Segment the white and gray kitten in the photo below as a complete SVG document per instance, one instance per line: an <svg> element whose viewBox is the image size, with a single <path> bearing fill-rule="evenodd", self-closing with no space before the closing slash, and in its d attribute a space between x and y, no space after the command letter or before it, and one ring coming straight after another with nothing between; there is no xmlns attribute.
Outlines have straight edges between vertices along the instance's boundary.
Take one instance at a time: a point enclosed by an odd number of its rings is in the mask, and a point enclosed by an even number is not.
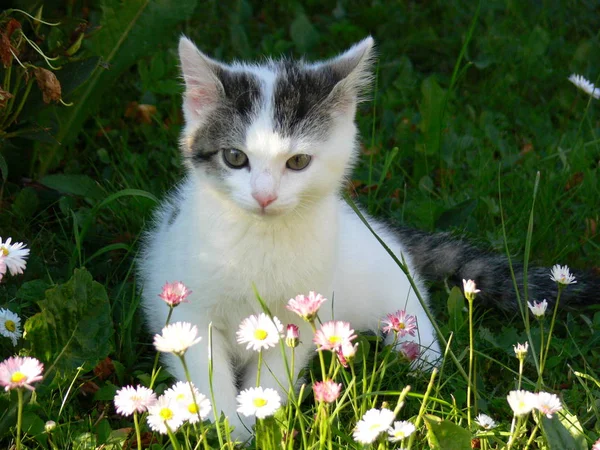
<svg viewBox="0 0 600 450"><path fill-rule="evenodd" d="M236 343L237 327L245 317L262 312L253 292L253 283L272 312L284 323L300 324L302 344L297 348L298 361L307 362L315 351L310 328L284 307L287 301L298 294L313 290L336 299L320 309L320 319L349 321L355 330L376 330L384 314L404 309L417 317L422 360L434 363L441 355L434 329L403 272L339 195L358 155L357 130L354 119L357 105L372 79L373 39L368 37L334 59L316 63L286 60L269 60L262 64L235 63L226 65L208 58L185 37L180 40L179 53L186 88L183 103L185 126L180 143L188 174L178 190L160 207L154 229L148 234L139 264L143 285L144 307L151 332L156 333L164 326L168 310L157 295L165 281L182 280L193 292L188 301L175 308L171 321L186 321L197 325L204 340L185 354L194 383L205 394L209 389L207 336L209 323L213 324L213 353L216 406L225 413L236 428L236 437L250 436L236 412L237 391L256 385L257 354ZM400 228L395 230L370 218L369 222L396 255L403 254L423 296L428 299L420 278L474 278L482 291L481 299L508 308L514 305L514 293L505 259L479 250L457 239ZM279 351L270 351L263 354L264 361L279 380L287 380ZM543 280L545 272L530 269L530 287L547 290L550 301L553 284ZM179 362L168 355L163 359L174 376L185 378ZM268 370L263 370L261 385L283 391Z"/></svg>

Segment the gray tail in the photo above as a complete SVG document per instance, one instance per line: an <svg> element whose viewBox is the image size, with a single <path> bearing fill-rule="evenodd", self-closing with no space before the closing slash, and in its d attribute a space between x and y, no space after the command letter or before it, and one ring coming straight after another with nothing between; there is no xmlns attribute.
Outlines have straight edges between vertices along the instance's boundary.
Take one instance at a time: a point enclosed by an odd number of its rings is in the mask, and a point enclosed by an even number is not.
<svg viewBox="0 0 600 450"><path fill-rule="evenodd" d="M447 280L452 285L457 284L462 290L462 279L473 279L481 292L477 295L477 303L505 310L514 310L518 307L516 294L507 258L502 255L484 251L469 243L448 233L429 233L402 227L397 229L397 233L408 252L419 275L427 281L440 281ZM572 271L578 282L569 286L561 293L560 306L571 307L600 304L600 277L592 271ZM528 267L527 279L528 299L539 301L546 299L550 305L554 305L558 290L557 285L550 277L550 268ZM523 265L513 261L513 268L520 295L524 299L524 276Z"/></svg>

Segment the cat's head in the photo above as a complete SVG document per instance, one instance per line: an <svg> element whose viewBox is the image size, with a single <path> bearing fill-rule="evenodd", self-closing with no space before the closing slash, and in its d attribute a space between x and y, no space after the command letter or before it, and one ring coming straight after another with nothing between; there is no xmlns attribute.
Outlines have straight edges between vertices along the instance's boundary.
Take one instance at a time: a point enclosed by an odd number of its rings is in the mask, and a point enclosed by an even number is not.
<svg viewBox="0 0 600 450"><path fill-rule="evenodd" d="M186 123L181 144L188 165L214 193L249 213L259 216L281 216L310 207L321 199L338 191L345 177L351 169L356 155L356 127L354 121L356 106L372 78L373 39L368 37L337 57L326 61L314 63L286 60L268 60L263 64L232 63L224 64L211 59L199 51L191 41L182 36L178 48L185 85L183 108Z"/></svg>

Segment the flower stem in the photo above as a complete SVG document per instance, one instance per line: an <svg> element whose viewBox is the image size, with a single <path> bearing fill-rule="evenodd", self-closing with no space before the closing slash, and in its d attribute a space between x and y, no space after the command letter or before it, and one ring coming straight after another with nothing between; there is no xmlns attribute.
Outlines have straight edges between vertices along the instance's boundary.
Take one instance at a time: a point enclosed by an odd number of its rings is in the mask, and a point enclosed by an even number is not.
<svg viewBox="0 0 600 450"><path fill-rule="evenodd" d="M23 397L23 391L20 387L18 390L17 388L18 401L17 424L16 448L16 450L21 450L21 434L22 422L23 402L24 404Z"/></svg>
<svg viewBox="0 0 600 450"><path fill-rule="evenodd" d="M438 369L434 368L431 374L430 381L427 388L425 395L424 394L419 412L414 424L417 429L419 427L427 405L429 396L434 386L434 382L436 377L438 373ZM408 444L406 448L410 450L417 433L412 433L409 438Z"/></svg>
<svg viewBox="0 0 600 450"><path fill-rule="evenodd" d="M260 385L261 370L262 364L262 350L259 350L258 353L258 367L257 372L256 387L259 387Z"/></svg>
<svg viewBox="0 0 600 450"><path fill-rule="evenodd" d="M160 371L160 368L158 367L160 355L160 351L156 351L155 358L152 371L151 380L149 388L152 389ZM169 323L173 312L173 306L170 306L168 315L165 324L166 327Z"/></svg>
<svg viewBox="0 0 600 450"><path fill-rule="evenodd" d="M563 285L559 283L558 288L558 292L551 323L550 322L550 327L547 339L546 348L544 354L543 361L540 366L541 367L545 365L550 347L554 326L556 321L556 317L557 313ZM540 370L540 377L541 375L541 368Z"/></svg>
<svg viewBox="0 0 600 450"><path fill-rule="evenodd" d="M473 390L473 394L475 403L476 403L476 384L473 380L474 352L473 320L473 296L468 294L469 316L469 363L468 374L467 397L467 415L468 427L471 428L471 420L472 416L471 407L471 390Z"/></svg>
<svg viewBox="0 0 600 450"><path fill-rule="evenodd" d="M210 449L209 448L206 440L204 431L203 420L200 414L200 405L198 404L194 390L194 386L191 380L188 367L185 359L184 355L179 355L179 357L183 366L186 379L189 385L192 396L193 403L196 407L196 413L198 417L198 421L202 438L203 445L206 450Z"/></svg>
<svg viewBox="0 0 600 450"><path fill-rule="evenodd" d="M214 366L213 368L212 349L212 322L210 322L208 328L208 360L209 382L209 388L211 397L212 407L213 412L215 421L215 425L219 442L219 448L223 448L224 444L221 429L219 423L219 418L218 409L215 400L214 390L213 383L213 374ZM230 433L227 434L230 436Z"/></svg>
<svg viewBox="0 0 600 450"><path fill-rule="evenodd" d="M137 446L138 450L142 450L142 445L140 428L139 424L138 415L136 411L134 411L134 423L136 435Z"/></svg>

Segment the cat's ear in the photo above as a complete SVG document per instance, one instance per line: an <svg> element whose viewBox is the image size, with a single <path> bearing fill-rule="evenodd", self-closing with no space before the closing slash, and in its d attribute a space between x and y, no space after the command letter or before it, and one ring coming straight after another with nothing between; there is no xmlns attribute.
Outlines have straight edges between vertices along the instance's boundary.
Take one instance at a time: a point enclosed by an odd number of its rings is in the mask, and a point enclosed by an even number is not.
<svg viewBox="0 0 600 450"><path fill-rule="evenodd" d="M183 78L185 82L185 89L183 105L184 114L188 123L198 121L218 103L224 91L222 84L218 77L219 72L223 70L222 66L199 51L193 42L184 36L182 36L179 42L179 55Z"/></svg>
<svg viewBox="0 0 600 450"><path fill-rule="evenodd" d="M374 49L374 42L373 38L369 36L356 44L340 55L324 63L322 66L328 70L332 70L340 80L333 89L330 97L334 99L337 106L343 108L351 107L353 111L355 105L363 99L365 94L370 88L373 78L373 66L376 56Z"/></svg>

